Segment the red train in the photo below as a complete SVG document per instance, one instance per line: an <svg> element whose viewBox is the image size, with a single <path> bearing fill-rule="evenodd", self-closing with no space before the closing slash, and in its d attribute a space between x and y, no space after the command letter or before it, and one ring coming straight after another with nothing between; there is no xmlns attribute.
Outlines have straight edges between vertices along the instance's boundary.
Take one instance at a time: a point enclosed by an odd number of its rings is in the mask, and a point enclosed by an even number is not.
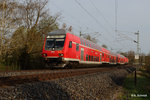
<svg viewBox="0 0 150 100"><path fill-rule="evenodd" d="M128 62L128 58L124 57L124 56L119 54L115 54L104 48L103 48L92 42L83 38L81 38L70 33L63 29L59 29L55 31L49 33L45 38L42 54L48 66L59 67L66 67L67 65L71 66L72 65L76 66L79 65L94 65L109 64L113 65L120 64L127 64Z"/></svg>

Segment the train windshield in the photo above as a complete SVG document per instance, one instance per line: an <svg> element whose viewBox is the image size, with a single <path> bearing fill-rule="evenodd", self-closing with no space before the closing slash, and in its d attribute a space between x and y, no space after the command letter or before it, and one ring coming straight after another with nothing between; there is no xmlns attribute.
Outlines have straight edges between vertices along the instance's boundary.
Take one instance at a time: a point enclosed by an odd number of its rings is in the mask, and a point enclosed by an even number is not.
<svg viewBox="0 0 150 100"><path fill-rule="evenodd" d="M62 50L64 45L65 37L61 38L63 37L59 38L58 37L56 38L47 38L45 48L47 50Z"/></svg>

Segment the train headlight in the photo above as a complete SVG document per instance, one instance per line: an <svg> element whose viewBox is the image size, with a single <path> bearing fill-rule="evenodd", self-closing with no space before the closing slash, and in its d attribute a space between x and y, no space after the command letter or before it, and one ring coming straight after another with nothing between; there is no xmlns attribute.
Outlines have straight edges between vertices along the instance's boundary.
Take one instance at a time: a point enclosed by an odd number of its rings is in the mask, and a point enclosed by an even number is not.
<svg viewBox="0 0 150 100"><path fill-rule="evenodd" d="M59 53L59 56L63 56L63 53Z"/></svg>
<svg viewBox="0 0 150 100"><path fill-rule="evenodd" d="M48 55L45 53L42 55L45 57Z"/></svg>

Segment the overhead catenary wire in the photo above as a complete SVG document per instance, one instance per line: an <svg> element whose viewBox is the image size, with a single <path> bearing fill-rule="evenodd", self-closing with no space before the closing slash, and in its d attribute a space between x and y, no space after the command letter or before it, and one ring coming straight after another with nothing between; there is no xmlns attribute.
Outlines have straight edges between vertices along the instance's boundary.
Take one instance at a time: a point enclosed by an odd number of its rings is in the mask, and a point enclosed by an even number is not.
<svg viewBox="0 0 150 100"><path fill-rule="evenodd" d="M80 4L82 3L80 3L76 0L75 1L76 3L89 15L98 25L104 29L106 29L104 30L108 33L111 33L98 21L100 20L96 20L98 19L94 17L96 16L94 16L87 10Z"/></svg>
<svg viewBox="0 0 150 100"><path fill-rule="evenodd" d="M88 11L76 0L75 1L76 3L89 15L98 25L104 29L105 29L106 33L108 33L111 35L113 34L110 34L110 32L98 21L100 20L98 20ZM108 39L107 39L108 41L110 40ZM111 43L113 42L108 42Z"/></svg>
<svg viewBox="0 0 150 100"><path fill-rule="evenodd" d="M92 2L94 1L89 0L90 2L96 10L102 17L104 20L108 25L111 29L113 29L112 25L110 23L105 17L100 9L96 8L98 7Z"/></svg>
<svg viewBox="0 0 150 100"><path fill-rule="evenodd" d="M115 0L115 27L116 39L117 41L117 36L119 36L125 38L125 39L133 41L133 39L125 34L124 34L121 32L119 32L118 27L118 0ZM119 43L123 46L125 47L124 44L120 43L122 42L116 42Z"/></svg>
<svg viewBox="0 0 150 100"><path fill-rule="evenodd" d="M93 5L97 12L101 14L106 23L108 23L109 27L113 30L113 28L110 24L108 20L107 22L107 20L102 13L91 0L89 0L92 5ZM120 44L121 46L123 45L121 44ZM116 17L116 19L117 19L117 18ZM117 22L116 21L116 23L117 23ZM116 24L116 26L117 26L117 25ZM111 34L111 36L112 36L112 35ZM119 44L119 43L118 42L118 44Z"/></svg>
<svg viewBox="0 0 150 100"><path fill-rule="evenodd" d="M118 32L120 33L117 33L118 29L117 28L117 14L118 6L118 2L119 1L115 0L115 29L116 35L122 36L123 34L125 38L129 40L134 40L125 34ZM106 19L102 13L91 0L89 0L90 2L94 7L99 14L101 14L101 15L105 21L107 24L108 22L109 27L113 30L113 28L109 23L107 19ZM116 42L122 46L123 46L125 45L119 42Z"/></svg>
<svg viewBox="0 0 150 100"><path fill-rule="evenodd" d="M94 18L94 20L99 26L104 28L107 34L108 32L112 37L112 35L100 22L88 11L76 0L74 1L88 14L93 20ZM105 38L108 42L109 40L109 44L110 42L112 45L116 45L110 41L110 40ZM121 46L123 45L121 44L120 44ZM110 47L112 48L111 45ZM103 36L103 38L104 38L104 37Z"/></svg>
<svg viewBox="0 0 150 100"><path fill-rule="evenodd" d="M54 2L53 3L56 7L59 8L59 6L56 5ZM72 17L72 19L75 19L76 20L76 18L74 18L73 16L71 16ZM102 43L105 44L104 42L101 41ZM109 39L105 39L105 40L109 40ZM77 21L77 22L80 22L80 21ZM112 42L109 42L109 43L112 43ZM71 15L70 13L69 15ZM68 22L71 23L71 22ZM76 28L76 29L78 29ZM103 37L103 38L105 38ZM88 27L89 28L89 27ZM91 28L90 28L91 29ZM92 30L93 30L93 29ZM108 41L107 42L108 42ZM108 45L108 44L107 44Z"/></svg>
<svg viewBox="0 0 150 100"><path fill-rule="evenodd" d="M51 0L51 2L55 6L55 8L57 8L58 10L61 10L61 12L66 12L69 16L68 17L72 19L72 21L74 21L74 22L78 22L78 25L76 24L77 27L82 27L80 25L83 24L85 27L88 28L89 30L91 30L91 31L96 31L87 25L87 24L84 23L81 23L81 21L79 20L74 16L67 11L66 10L64 11L64 10L62 10L62 8L60 8L61 7L56 4L55 2L52 2L52 0ZM72 22L68 22L73 24ZM81 14L82 14L82 13ZM74 24L75 25L75 24ZM81 31L81 30L80 30Z"/></svg>
<svg viewBox="0 0 150 100"><path fill-rule="evenodd" d="M115 31L116 35L120 37L121 39L121 37L128 40L133 41L135 40L125 34L119 31L118 28L118 0L115 0ZM117 41L117 43L118 43L118 42Z"/></svg>
<svg viewBox="0 0 150 100"><path fill-rule="evenodd" d="M121 32L118 31L118 34L119 36L131 41L134 41L134 39Z"/></svg>
<svg viewBox="0 0 150 100"><path fill-rule="evenodd" d="M117 32L118 28L117 30L118 18L118 0L115 0L115 30L116 34Z"/></svg>

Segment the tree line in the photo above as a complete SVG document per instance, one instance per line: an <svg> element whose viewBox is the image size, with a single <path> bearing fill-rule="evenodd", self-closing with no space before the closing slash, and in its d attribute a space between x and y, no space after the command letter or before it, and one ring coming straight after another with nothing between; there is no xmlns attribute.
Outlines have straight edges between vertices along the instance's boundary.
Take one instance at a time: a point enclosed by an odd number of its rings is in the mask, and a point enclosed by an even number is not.
<svg viewBox="0 0 150 100"><path fill-rule="evenodd" d="M16 0L0 0L0 63L2 63L6 65L12 65L21 66L22 69L28 69L33 67L34 66L38 67L42 66L41 54L43 43L44 35L51 31L55 29L58 29L59 24L58 23L59 15L57 14L52 16L49 12L49 9L47 9L48 0L20 0L22 1Z"/></svg>
<svg viewBox="0 0 150 100"><path fill-rule="evenodd" d="M147 54L141 53L140 52L139 59L139 63L140 67L142 67L148 71L149 73L150 71L150 53L146 55ZM129 59L129 65L134 65L132 66L136 65L135 57L136 53L133 51L130 51L126 52L121 53L123 52L120 53L125 56Z"/></svg>

